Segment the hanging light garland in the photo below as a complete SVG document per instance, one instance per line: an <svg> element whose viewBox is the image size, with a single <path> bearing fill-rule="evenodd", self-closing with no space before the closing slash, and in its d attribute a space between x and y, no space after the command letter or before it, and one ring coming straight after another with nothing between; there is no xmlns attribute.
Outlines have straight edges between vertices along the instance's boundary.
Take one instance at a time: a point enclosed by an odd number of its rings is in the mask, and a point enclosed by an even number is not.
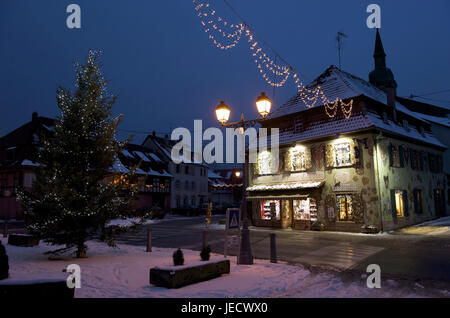
<svg viewBox="0 0 450 318"><path fill-rule="evenodd" d="M238 44L243 34L244 30L250 44L250 52L259 72L268 85L275 87L282 87L292 74L296 86L299 97L307 108L314 107L320 98L325 108L325 112L329 118L335 117L340 106L342 113L347 120L351 116L353 105L353 99L346 103L337 98L333 102L327 98L320 85L313 89L308 88L303 84L294 68L289 65L279 65L264 52L262 48L255 39L249 27L246 23L233 24L228 22L216 14L216 12L206 0L193 0L194 6L201 23L213 44L219 49L226 50L233 48ZM222 41L218 40L218 36L213 33L216 33L223 37ZM206 18L210 20L205 22ZM224 43L223 40L228 41Z"/></svg>

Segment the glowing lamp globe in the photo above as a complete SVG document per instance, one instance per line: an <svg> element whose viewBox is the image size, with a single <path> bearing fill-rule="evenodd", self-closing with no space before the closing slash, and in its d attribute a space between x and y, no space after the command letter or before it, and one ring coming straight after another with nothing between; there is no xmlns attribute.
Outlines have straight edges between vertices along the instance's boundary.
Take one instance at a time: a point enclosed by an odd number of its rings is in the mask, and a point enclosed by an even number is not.
<svg viewBox="0 0 450 318"><path fill-rule="evenodd" d="M239 178L241 174L241 172L240 171L236 171L235 174L236 177Z"/></svg>
<svg viewBox="0 0 450 318"><path fill-rule="evenodd" d="M221 101L221 103L217 106L215 111L216 111L217 120L223 125L224 124L228 121L230 116L231 110L224 102L225 101Z"/></svg>
<svg viewBox="0 0 450 318"><path fill-rule="evenodd" d="M256 103L257 109L260 115L264 118L266 118L270 112L272 104L272 101L266 96L264 92L262 92L260 96L257 98Z"/></svg>

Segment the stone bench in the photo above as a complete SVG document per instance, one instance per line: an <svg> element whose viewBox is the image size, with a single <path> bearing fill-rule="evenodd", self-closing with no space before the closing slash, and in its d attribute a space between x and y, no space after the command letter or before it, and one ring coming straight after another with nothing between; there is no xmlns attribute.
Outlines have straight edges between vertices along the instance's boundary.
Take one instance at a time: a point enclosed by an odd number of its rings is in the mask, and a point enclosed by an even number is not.
<svg viewBox="0 0 450 318"><path fill-rule="evenodd" d="M201 262L201 264L191 265L160 267L155 267L150 269L150 284L157 286L169 288L179 288L191 284L215 278L220 276L223 274L230 274L230 260L212 261Z"/></svg>

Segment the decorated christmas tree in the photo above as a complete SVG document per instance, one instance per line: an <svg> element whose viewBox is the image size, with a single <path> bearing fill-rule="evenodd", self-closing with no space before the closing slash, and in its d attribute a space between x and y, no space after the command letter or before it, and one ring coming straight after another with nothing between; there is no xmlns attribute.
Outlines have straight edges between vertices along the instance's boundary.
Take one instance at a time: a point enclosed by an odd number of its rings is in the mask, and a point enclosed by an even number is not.
<svg viewBox="0 0 450 318"><path fill-rule="evenodd" d="M19 190L19 195L27 215L27 230L49 243L76 247L78 257L86 257L86 241L101 232L109 220L127 215L130 211L130 205L135 193L135 188L132 184L133 171L128 174L114 175L111 168L118 162L118 154L126 144L115 139L116 131L122 116L113 119L111 109L117 98L109 95L106 90L107 82L100 73L99 52L90 51L85 65L75 64L77 90L73 94L67 89L59 87L57 93L57 102L61 113L56 122L54 134L51 138L44 139L39 153L39 166L36 172L36 179L30 192Z"/></svg>

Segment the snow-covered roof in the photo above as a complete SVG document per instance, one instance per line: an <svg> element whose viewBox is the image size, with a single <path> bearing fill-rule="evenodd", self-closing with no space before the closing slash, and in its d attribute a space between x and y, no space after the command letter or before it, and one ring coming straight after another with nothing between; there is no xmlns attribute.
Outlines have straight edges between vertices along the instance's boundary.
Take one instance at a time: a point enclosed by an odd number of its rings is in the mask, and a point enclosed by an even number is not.
<svg viewBox="0 0 450 318"><path fill-rule="evenodd" d="M258 191L279 190L293 190L302 189L313 188L317 188L323 185L325 181L316 181L314 182L300 182L288 184L260 185L256 185L246 188L246 191Z"/></svg>
<svg viewBox="0 0 450 318"><path fill-rule="evenodd" d="M422 118L427 121L431 123L440 124L438 125L444 126L448 128L450 128L450 118L446 117L441 117L433 116L416 112L415 115Z"/></svg>
<svg viewBox="0 0 450 318"><path fill-rule="evenodd" d="M308 140L320 137L331 136L338 134L358 131L364 129L375 128L408 138L412 138L420 141L426 143L443 148L447 147L430 133L426 132L422 135L415 126L409 126L408 130L404 127L395 123L389 119L386 123L378 114L369 112L365 114L361 113L352 115L349 119L341 118L335 118L329 121L327 120L313 122L302 131L296 132L288 131L279 133L279 144L281 145L301 141ZM269 135L267 144L271 145L271 138Z"/></svg>
<svg viewBox="0 0 450 318"><path fill-rule="evenodd" d="M26 159L22 161L20 165L25 166L32 166L36 167L40 165L39 164L31 161L27 159Z"/></svg>
<svg viewBox="0 0 450 318"><path fill-rule="evenodd" d="M208 170L208 178L215 179L222 179L224 178L220 175L216 173L211 170Z"/></svg>
<svg viewBox="0 0 450 318"><path fill-rule="evenodd" d="M353 113L349 119L338 117L310 123L303 131L297 132L288 131L280 133L279 138L280 144L283 144L326 136L356 131L369 128L376 128L402 136L415 139L433 145L445 148L447 147L431 134L427 133L423 135L412 125L408 130L390 120L385 122L379 115L371 112L366 113ZM387 99L386 93L364 80L332 66L310 84L306 87L313 89L320 85L324 93L331 102L337 98L343 100L357 97L363 95L386 105ZM270 119L284 116L299 112L308 109L305 105L302 98L298 94L281 106L270 115ZM426 118L421 114L416 113L410 110L398 102L396 102L397 111L404 113L420 121L427 122ZM320 97L314 107L323 105ZM268 146L270 143L270 136L268 139Z"/></svg>
<svg viewBox="0 0 450 318"><path fill-rule="evenodd" d="M151 157L153 159L158 162L162 162L162 161L157 155L152 153L148 153L147 155Z"/></svg>
<svg viewBox="0 0 450 318"><path fill-rule="evenodd" d="M122 173L129 173L130 171L129 169L122 164L118 158L116 158L115 162L114 162L112 167L109 169L111 172Z"/></svg>
<svg viewBox="0 0 450 318"><path fill-rule="evenodd" d="M143 155L145 154L139 151L134 151L134 155L135 154L141 159L146 162L150 162L150 161L146 155Z"/></svg>
<svg viewBox="0 0 450 318"><path fill-rule="evenodd" d="M328 69L312 82L305 87L313 91L318 86L320 86L324 94L330 102L336 99L344 100L354 98L363 95L383 104L387 104L387 96L384 91L364 80L347 72L341 70L334 66L330 66ZM298 93L293 98L273 111L268 118L275 118L299 112L308 109L304 102L309 99L302 99ZM423 119L396 101L396 106L397 110L413 117L416 117L419 121ZM320 96L313 106L316 107L324 105ZM305 94L310 98L314 97L314 92L307 93L305 90Z"/></svg>

